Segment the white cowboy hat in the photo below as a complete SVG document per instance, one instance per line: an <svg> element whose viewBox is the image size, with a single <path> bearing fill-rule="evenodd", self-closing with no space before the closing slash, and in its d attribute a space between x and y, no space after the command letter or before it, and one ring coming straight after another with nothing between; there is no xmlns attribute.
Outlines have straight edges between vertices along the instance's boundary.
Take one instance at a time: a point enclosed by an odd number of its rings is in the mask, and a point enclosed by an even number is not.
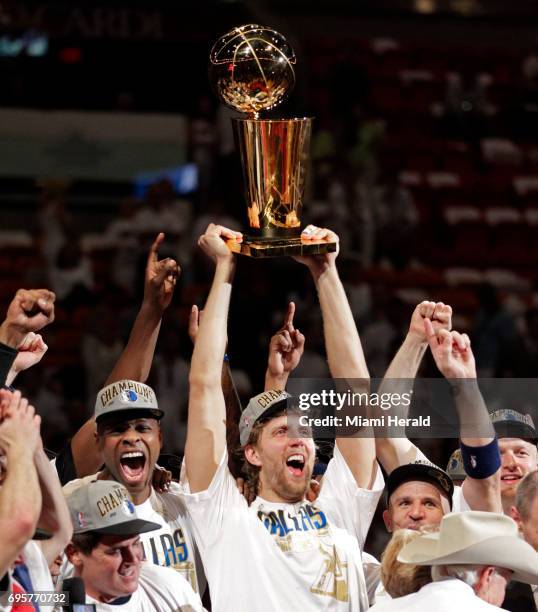
<svg viewBox="0 0 538 612"><path fill-rule="evenodd" d="M440 524L440 531L420 536L403 547L397 558L399 562L417 565L456 565L463 564L495 566L513 571L512 579L531 584L538 584L538 553L527 543L519 537L516 523L510 518L501 514L489 512L468 511L470 512L451 513L444 516Z"/></svg>

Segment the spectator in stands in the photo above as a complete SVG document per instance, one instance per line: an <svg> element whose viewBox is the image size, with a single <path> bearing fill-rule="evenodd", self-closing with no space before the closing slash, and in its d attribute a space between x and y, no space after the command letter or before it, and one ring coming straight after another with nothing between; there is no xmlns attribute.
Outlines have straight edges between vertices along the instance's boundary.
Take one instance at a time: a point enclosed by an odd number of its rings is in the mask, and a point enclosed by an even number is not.
<svg viewBox="0 0 538 612"><path fill-rule="evenodd" d="M496 288L489 284L482 284L477 291L477 295L479 302L479 308L476 314L473 333L480 377L495 377L502 376L505 371L510 368L514 360L518 339L516 325L513 315L504 308Z"/></svg>
<svg viewBox="0 0 538 612"><path fill-rule="evenodd" d="M61 247L54 263L49 268L49 275L53 289L56 293L58 300L62 302L63 307L68 310L72 310L78 306L91 304L94 300L93 296L94 284L93 273L90 259L82 251L77 236L72 236L70 240Z"/></svg>
<svg viewBox="0 0 538 612"><path fill-rule="evenodd" d="M488 100L488 89L492 80L490 75L485 73L473 75L473 82L471 86L465 86L462 74L455 72L449 72L447 76L444 104L443 127L443 135L450 139L456 140L460 139L475 143L481 138L487 135L488 125L488 118L493 109Z"/></svg>
<svg viewBox="0 0 538 612"><path fill-rule="evenodd" d="M520 377L531 378L535 376L538 369L538 308L534 307L526 310L522 324L523 329L518 330L518 336L514 353L514 375Z"/></svg>
<svg viewBox="0 0 538 612"><path fill-rule="evenodd" d="M212 181L215 173L215 163L219 145L218 139L219 135L213 103L208 95L198 97L196 107L190 119L189 132L189 158L196 164L198 171L198 213L206 212L208 207Z"/></svg>
<svg viewBox="0 0 538 612"><path fill-rule="evenodd" d="M57 258L59 252L74 228L74 220L67 207L66 199L70 185L69 181L57 180L42 180L39 186L43 189L39 199L39 205L38 220L41 233L41 251L48 265L53 265Z"/></svg>
<svg viewBox="0 0 538 612"><path fill-rule="evenodd" d="M137 268L142 249L139 239L139 225L135 217L143 205L137 198L130 197L120 200L118 211L119 215L107 225L104 235L107 244L114 249L112 279L116 285L133 295L136 284ZM157 231L161 230L160 226Z"/></svg>
<svg viewBox="0 0 538 612"><path fill-rule="evenodd" d="M524 59L521 66L521 74L519 87L511 108L511 127L516 138L520 141L533 143L538 135L538 56L535 50L528 55Z"/></svg>
<svg viewBox="0 0 538 612"><path fill-rule="evenodd" d="M399 325L403 304L397 297L390 298L387 292L379 286L374 288L372 300L371 315L370 319L362 331L362 336L364 340L364 348L366 359L373 376L381 378L386 370L399 338Z"/></svg>
<svg viewBox="0 0 538 612"><path fill-rule="evenodd" d="M164 447L170 452L183 454L186 433L189 363L178 351L178 340L180 334L176 326L171 326L162 331L158 349L154 359L154 365L152 377L154 389L159 399L159 404L164 413L162 425Z"/></svg>
<svg viewBox="0 0 538 612"><path fill-rule="evenodd" d="M403 269L409 262L412 255L416 253L416 243L417 227L420 221L419 214L410 191L399 183L398 176L396 172L386 172L381 178L378 185L374 191L375 203L374 207L376 231L376 261L388 260L396 269Z"/></svg>
<svg viewBox="0 0 538 612"><path fill-rule="evenodd" d="M83 335L81 350L86 376L88 406L93 403L98 391L119 358L123 349L123 344L118 323L118 312L110 309L108 304L97 304L90 315L87 332Z"/></svg>
<svg viewBox="0 0 538 612"><path fill-rule="evenodd" d="M189 201L177 198L170 180L165 177L149 186L142 205L136 213L134 219L139 236L153 235L165 228L168 248L176 249L180 239L187 232L190 227L192 215L192 206Z"/></svg>

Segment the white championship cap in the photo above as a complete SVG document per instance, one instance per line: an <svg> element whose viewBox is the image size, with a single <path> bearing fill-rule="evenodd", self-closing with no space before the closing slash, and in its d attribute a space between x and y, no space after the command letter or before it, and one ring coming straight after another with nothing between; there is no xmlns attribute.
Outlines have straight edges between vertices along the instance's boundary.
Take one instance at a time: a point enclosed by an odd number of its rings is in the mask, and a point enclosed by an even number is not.
<svg viewBox="0 0 538 612"><path fill-rule="evenodd" d="M71 492L66 494L66 500L68 505L75 534L90 532L126 536L160 529L160 524L148 521L139 517L126 489L123 485L114 481L98 480L85 484Z"/></svg>
<svg viewBox="0 0 538 612"><path fill-rule="evenodd" d="M133 418L132 413L149 416L153 418L160 419L164 415L163 411L159 409L155 394L152 388L142 383L131 380L121 380L105 387L99 391L97 395L94 415L97 422L103 417L112 414L125 412L126 416L129 412L129 418Z"/></svg>

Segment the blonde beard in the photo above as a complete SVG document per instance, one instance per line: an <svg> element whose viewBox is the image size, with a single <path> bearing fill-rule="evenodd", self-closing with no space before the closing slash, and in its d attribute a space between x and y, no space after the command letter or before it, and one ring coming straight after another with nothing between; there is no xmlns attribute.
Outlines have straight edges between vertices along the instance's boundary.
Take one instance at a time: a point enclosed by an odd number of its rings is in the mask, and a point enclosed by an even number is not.
<svg viewBox="0 0 538 612"><path fill-rule="evenodd" d="M263 472L263 467L260 472L259 483L259 496L266 498L263 493L269 490L275 494L285 503L297 503L305 500L306 494L309 488L313 467L305 468L304 482L296 482L294 487L285 477L284 470L279 469L278 472L272 471L271 475L268 479Z"/></svg>

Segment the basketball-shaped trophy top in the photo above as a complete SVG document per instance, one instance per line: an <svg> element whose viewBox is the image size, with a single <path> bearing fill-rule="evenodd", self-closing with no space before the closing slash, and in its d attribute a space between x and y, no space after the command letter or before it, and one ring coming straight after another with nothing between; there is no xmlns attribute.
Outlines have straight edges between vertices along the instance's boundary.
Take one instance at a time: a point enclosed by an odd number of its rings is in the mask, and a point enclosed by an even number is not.
<svg viewBox="0 0 538 612"><path fill-rule="evenodd" d="M295 82L294 66L296 59L292 47L280 33L267 27L252 24L236 27L219 38L213 46L210 53L209 76L212 86L223 103L236 110L257 118L260 111L270 110L282 102L291 91Z"/></svg>

